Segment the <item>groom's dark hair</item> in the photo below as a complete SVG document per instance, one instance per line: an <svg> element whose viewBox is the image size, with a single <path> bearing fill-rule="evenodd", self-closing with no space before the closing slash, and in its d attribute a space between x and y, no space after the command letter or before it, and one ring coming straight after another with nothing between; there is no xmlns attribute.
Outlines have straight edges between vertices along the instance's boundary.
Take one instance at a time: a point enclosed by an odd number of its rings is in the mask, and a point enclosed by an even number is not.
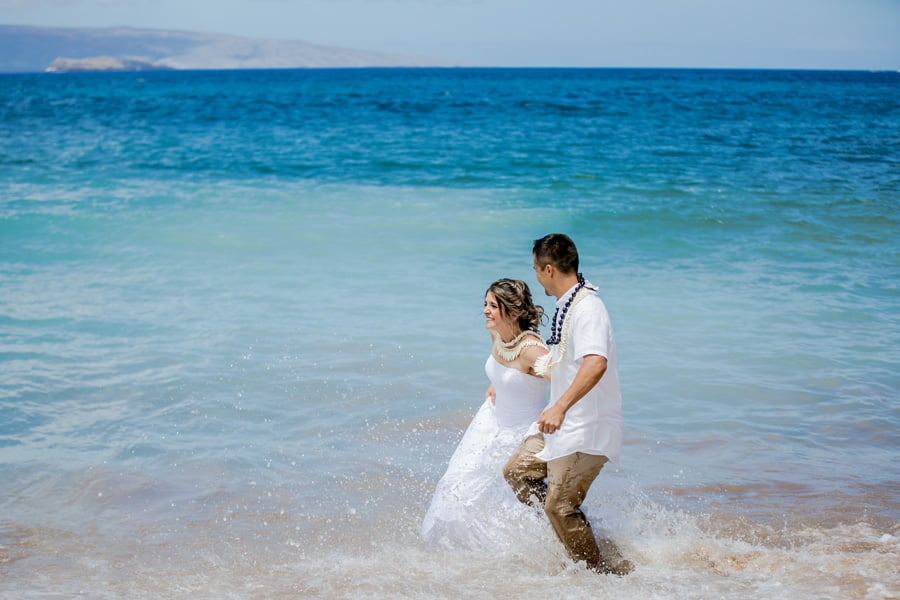
<svg viewBox="0 0 900 600"><path fill-rule="evenodd" d="M579 259L577 249L571 238L564 234L554 233L545 236L534 241L533 252L537 265L541 267L549 263L564 274L574 274L578 273Z"/></svg>

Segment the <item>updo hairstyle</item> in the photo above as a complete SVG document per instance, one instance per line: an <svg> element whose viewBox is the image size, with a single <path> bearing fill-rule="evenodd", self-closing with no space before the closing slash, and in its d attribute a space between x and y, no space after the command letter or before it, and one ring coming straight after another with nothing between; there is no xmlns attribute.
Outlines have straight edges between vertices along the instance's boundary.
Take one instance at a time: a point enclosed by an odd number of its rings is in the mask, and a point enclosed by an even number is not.
<svg viewBox="0 0 900 600"><path fill-rule="evenodd" d="M542 307L534 305L529 287L524 281L503 278L496 281L490 285L487 291L493 293L500 307L501 314L510 316L517 321L519 327L522 331L529 330L537 332L544 313Z"/></svg>

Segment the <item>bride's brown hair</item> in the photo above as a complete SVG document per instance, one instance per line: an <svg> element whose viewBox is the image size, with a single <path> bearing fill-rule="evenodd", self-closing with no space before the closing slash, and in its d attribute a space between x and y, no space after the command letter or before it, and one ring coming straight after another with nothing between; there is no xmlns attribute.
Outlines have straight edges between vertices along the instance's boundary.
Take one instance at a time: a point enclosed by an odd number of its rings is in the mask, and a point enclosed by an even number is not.
<svg viewBox="0 0 900 600"><path fill-rule="evenodd" d="M493 293L503 314L508 315L517 321L519 328L524 331L529 330L537 332L544 313L542 308L534 304L529 287L524 281L503 278L492 283L485 294L489 292Z"/></svg>

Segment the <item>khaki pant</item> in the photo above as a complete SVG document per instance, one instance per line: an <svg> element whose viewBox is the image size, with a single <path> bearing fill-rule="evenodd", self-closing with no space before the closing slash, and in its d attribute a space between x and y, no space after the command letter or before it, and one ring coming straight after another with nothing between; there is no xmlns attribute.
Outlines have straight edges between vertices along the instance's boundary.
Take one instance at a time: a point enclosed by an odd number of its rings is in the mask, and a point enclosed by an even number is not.
<svg viewBox="0 0 900 600"><path fill-rule="evenodd" d="M504 468L504 476L521 502L531 505L542 504L550 522L571 558L576 561L586 561L589 567L605 572L614 570L617 557L601 555L590 524L580 508L592 483L608 460L605 456L593 455L579 452L545 462L534 456L544 448L544 438L542 434L536 434L525 439Z"/></svg>

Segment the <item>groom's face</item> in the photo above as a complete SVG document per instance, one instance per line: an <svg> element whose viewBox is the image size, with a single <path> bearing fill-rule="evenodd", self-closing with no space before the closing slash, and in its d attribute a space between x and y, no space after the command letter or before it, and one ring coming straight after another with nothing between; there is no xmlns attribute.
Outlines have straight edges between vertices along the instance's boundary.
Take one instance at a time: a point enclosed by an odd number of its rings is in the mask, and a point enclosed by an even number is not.
<svg viewBox="0 0 900 600"><path fill-rule="evenodd" d="M537 260L536 256L533 255L533 268L535 272L535 276L538 282L543 288L547 296L553 296L548 289L547 274L547 265L540 265Z"/></svg>

